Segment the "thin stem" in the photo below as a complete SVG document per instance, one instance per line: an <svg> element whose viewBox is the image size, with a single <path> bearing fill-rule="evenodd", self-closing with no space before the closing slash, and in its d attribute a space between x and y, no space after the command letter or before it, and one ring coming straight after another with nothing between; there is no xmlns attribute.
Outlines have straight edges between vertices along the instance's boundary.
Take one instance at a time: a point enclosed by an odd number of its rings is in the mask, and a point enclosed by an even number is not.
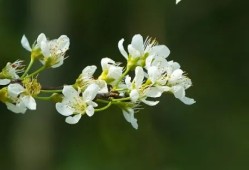
<svg viewBox="0 0 249 170"><path fill-rule="evenodd" d="M61 93L63 91L61 90L41 90L41 92L46 93Z"/></svg>
<svg viewBox="0 0 249 170"><path fill-rule="evenodd" d="M109 103L110 101L105 100L101 99L97 99L96 101L102 103Z"/></svg>
<svg viewBox="0 0 249 170"><path fill-rule="evenodd" d="M111 106L112 102L110 101L107 105L101 108L97 109L95 109L95 112L101 111L105 110Z"/></svg>
<svg viewBox="0 0 249 170"><path fill-rule="evenodd" d="M36 96L33 98L41 100L48 101L51 99L51 96L47 97L44 97Z"/></svg>
<svg viewBox="0 0 249 170"><path fill-rule="evenodd" d="M44 64L43 66L39 68L39 69L32 73L33 74L28 75L28 77L31 77L37 74L46 69L46 66Z"/></svg>
<svg viewBox="0 0 249 170"><path fill-rule="evenodd" d="M125 97L127 98L114 99L111 100L115 102L123 101L130 100L130 97Z"/></svg>
<svg viewBox="0 0 249 170"><path fill-rule="evenodd" d="M21 79L25 77L28 73L28 72L32 66L34 62L34 58L33 60L32 56L28 66L25 71L21 77Z"/></svg>

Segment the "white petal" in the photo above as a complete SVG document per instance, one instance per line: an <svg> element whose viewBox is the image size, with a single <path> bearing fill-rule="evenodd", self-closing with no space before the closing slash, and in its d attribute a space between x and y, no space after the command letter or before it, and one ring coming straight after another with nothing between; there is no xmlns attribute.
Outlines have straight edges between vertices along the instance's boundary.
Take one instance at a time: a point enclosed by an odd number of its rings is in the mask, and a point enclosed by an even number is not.
<svg viewBox="0 0 249 170"><path fill-rule="evenodd" d="M173 86L172 89L171 89L175 97L179 99L184 97L185 95L185 90L182 86L178 85L177 86Z"/></svg>
<svg viewBox="0 0 249 170"><path fill-rule="evenodd" d="M140 88L141 84L142 85L144 77L144 72L142 67L138 66L137 66L135 70L135 75L134 80L136 88Z"/></svg>
<svg viewBox="0 0 249 170"><path fill-rule="evenodd" d="M131 101L135 103L139 98L139 94L138 90L134 89L136 90L132 90L130 93L130 95Z"/></svg>
<svg viewBox="0 0 249 170"><path fill-rule="evenodd" d="M151 52L153 54L154 54L159 57L167 58L169 56L170 52L170 51L167 46L163 45L159 45L152 47Z"/></svg>
<svg viewBox="0 0 249 170"><path fill-rule="evenodd" d="M6 85L10 83L11 82L10 79L0 79L0 85Z"/></svg>
<svg viewBox="0 0 249 170"><path fill-rule="evenodd" d="M73 86L66 85L63 87L63 91L62 92L65 97L69 99L71 99L79 97L79 93L73 88Z"/></svg>
<svg viewBox="0 0 249 170"><path fill-rule="evenodd" d="M95 65L91 65L93 66L88 66L84 68L82 72L82 76L85 78L91 78L95 72L97 68Z"/></svg>
<svg viewBox="0 0 249 170"><path fill-rule="evenodd" d="M92 84L90 85L89 85L83 93L83 100L86 101L91 101L95 98L97 94L100 89L98 85L96 84Z"/></svg>
<svg viewBox="0 0 249 170"><path fill-rule="evenodd" d="M176 4L177 4L182 0L176 0Z"/></svg>
<svg viewBox="0 0 249 170"><path fill-rule="evenodd" d="M21 40L21 44L23 47L24 48L29 51L31 51L32 50L28 41L28 40L25 35L23 35Z"/></svg>
<svg viewBox="0 0 249 170"><path fill-rule="evenodd" d="M196 101L194 99L186 97L184 97L180 99L183 103L187 105L191 105L195 103Z"/></svg>
<svg viewBox="0 0 249 170"><path fill-rule="evenodd" d="M121 77L123 68L121 67L115 66L111 66L110 68L107 76L110 78L112 78L116 80L120 78Z"/></svg>
<svg viewBox="0 0 249 170"><path fill-rule="evenodd" d="M170 82L174 82L178 80L182 77L183 71L180 69L178 69L174 71L173 72L170 77Z"/></svg>
<svg viewBox="0 0 249 170"><path fill-rule="evenodd" d="M41 43L40 49L41 47L42 54L46 57L50 56L50 50L47 42L43 41Z"/></svg>
<svg viewBox="0 0 249 170"><path fill-rule="evenodd" d="M146 62L145 67L148 71L148 68L151 66L152 62L153 58L154 60L154 55L150 55L146 58Z"/></svg>
<svg viewBox="0 0 249 170"><path fill-rule="evenodd" d="M130 124L134 127L132 128L138 129L138 125L137 120L134 116L134 110L130 108L126 109L128 110L122 110L124 116L126 120L130 123L132 123Z"/></svg>
<svg viewBox="0 0 249 170"><path fill-rule="evenodd" d="M60 67L63 63L64 61L64 57L62 54L61 56L57 56L57 63L52 65L51 67L54 68Z"/></svg>
<svg viewBox="0 0 249 170"><path fill-rule="evenodd" d="M103 58L101 61L101 65L103 70L109 70L109 68L111 65L109 64L115 64L115 61L111 60L113 59L107 58Z"/></svg>
<svg viewBox="0 0 249 170"><path fill-rule="evenodd" d="M39 47L41 47L41 43L42 41L47 42L47 39L44 33L42 33L38 36L37 41L37 43Z"/></svg>
<svg viewBox="0 0 249 170"><path fill-rule="evenodd" d="M86 109L86 113L89 117L93 116L94 112L94 109L92 105L89 105Z"/></svg>
<svg viewBox="0 0 249 170"><path fill-rule="evenodd" d="M142 99L141 101L146 104L150 106L154 106L158 104L160 102L158 101L149 101L145 99Z"/></svg>
<svg viewBox="0 0 249 170"><path fill-rule="evenodd" d="M67 117L65 120L66 123L70 124L74 124L78 123L81 118L82 115L80 114L75 114L77 115Z"/></svg>
<svg viewBox="0 0 249 170"><path fill-rule="evenodd" d="M20 98L22 99L21 100L28 109L32 110L36 110L36 103L35 99L31 96L24 96Z"/></svg>
<svg viewBox="0 0 249 170"><path fill-rule="evenodd" d="M125 84L126 84L128 89L132 88L131 87L131 78L128 74L125 78Z"/></svg>
<svg viewBox="0 0 249 170"><path fill-rule="evenodd" d="M140 51L139 51L131 45L128 45L128 51L131 56L131 57L136 58L141 56L141 55Z"/></svg>
<svg viewBox="0 0 249 170"><path fill-rule="evenodd" d="M124 39L121 39L118 43L118 47L121 54L127 59L128 59L128 55L126 51L124 49L123 45Z"/></svg>
<svg viewBox="0 0 249 170"><path fill-rule="evenodd" d="M24 87L19 84L15 83L13 84L8 85L8 92L11 97L16 97L17 96L25 90Z"/></svg>
<svg viewBox="0 0 249 170"><path fill-rule="evenodd" d="M22 102L20 103L15 104L17 105L11 104L13 103L6 102L6 105L8 109L15 113L23 113L23 115L26 111L27 110L25 106Z"/></svg>
<svg viewBox="0 0 249 170"><path fill-rule="evenodd" d="M99 87L100 89L98 93L108 93L108 89L107 84L104 80L96 80L95 82Z"/></svg>
<svg viewBox="0 0 249 170"><path fill-rule="evenodd" d="M65 35L61 35L57 40L58 45L58 49L62 51L61 52L65 53L69 48L70 42L69 38Z"/></svg>
<svg viewBox="0 0 249 170"><path fill-rule="evenodd" d="M74 113L74 109L73 109L69 106L62 103L56 103L56 110L61 114L65 116L68 116L73 114Z"/></svg>
<svg viewBox="0 0 249 170"><path fill-rule="evenodd" d="M147 91L146 89L146 95L147 97L151 97L156 98L161 96L163 92L162 89L160 89L156 87L150 87L150 89L149 87Z"/></svg>
<svg viewBox="0 0 249 170"><path fill-rule="evenodd" d="M133 36L131 44L133 48L134 48L140 52L141 53L145 52L144 51L144 46L143 37L139 34L137 34Z"/></svg>
<svg viewBox="0 0 249 170"><path fill-rule="evenodd" d="M158 80L160 76L160 71L159 73L158 67L154 66L150 67L149 66L148 72L149 78L153 84Z"/></svg>

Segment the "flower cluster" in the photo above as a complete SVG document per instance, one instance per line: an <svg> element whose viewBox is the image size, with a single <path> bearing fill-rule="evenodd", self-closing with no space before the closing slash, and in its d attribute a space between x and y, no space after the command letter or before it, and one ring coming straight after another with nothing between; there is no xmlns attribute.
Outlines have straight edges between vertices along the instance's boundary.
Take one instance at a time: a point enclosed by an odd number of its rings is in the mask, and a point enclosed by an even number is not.
<svg viewBox="0 0 249 170"><path fill-rule="evenodd" d="M7 63L0 73L0 101L6 104L7 108L16 113L25 113L27 109L32 110L36 110L36 100L46 100L55 102L55 108L61 115L66 116L65 121L70 124L74 124L78 123L82 116L85 114L91 117L94 113L108 109L112 105L119 107L122 111L124 118L136 129L139 127L135 115L143 105L153 106L157 105L162 94L167 93L171 93L178 99L185 104L190 105L196 102L195 100L186 96L186 89L192 86L192 82L186 75L178 63L167 59L171 51L164 45L159 45L157 41L150 38L145 39L139 34L133 36L131 43L127 47L127 51L124 45L124 38L118 42L119 51L126 61L125 66L109 58L103 58L101 61L102 73L98 76L94 75L97 69L95 65L86 66L72 85L65 85L61 88L49 89L39 83L38 79L39 75L43 70L51 68L56 68L62 65L64 61L66 52L69 48L70 43L69 39L65 34L56 39L50 40L42 33L38 37L34 44L31 46L25 35L21 38L21 45L30 52L30 62L26 68L22 61L18 60L12 63ZM35 61L41 62L41 67L33 72L29 72Z"/></svg>

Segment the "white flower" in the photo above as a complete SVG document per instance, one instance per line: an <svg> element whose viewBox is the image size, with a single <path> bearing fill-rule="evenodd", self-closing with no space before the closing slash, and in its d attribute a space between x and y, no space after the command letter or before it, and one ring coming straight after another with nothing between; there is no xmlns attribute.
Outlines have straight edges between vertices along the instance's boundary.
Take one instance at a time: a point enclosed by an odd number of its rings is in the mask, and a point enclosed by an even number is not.
<svg viewBox="0 0 249 170"><path fill-rule="evenodd" d="M182 0L176 0L176 4L177 4Z"/></svg>
<svg viewBox="0 0 249 170"><path fill-rule="evenodd" d="M4 103L6 104L8 109L16 113L25 113L27 109L27 108L31 110L36 110L36 103L33 97L32 96L27 94L25 88L19 84L15 83L13 84L8 85L8 96L11 101L12 102L8 102Z"/></svg>
<svg viewBox="0 0 249 170"><path fill-rule="evenodd" d="M102 74L99 77L99 79L104 80L110 84L112 85L115 84L117 80L121 77L122 73L123 67L118 66L118 64L114 63L116 62L109 58L103 58L101 61L102 70L103 70Z"/></svg>
<svg viewBox="0 0 249 170"><path fill-rule="evenodd" d="M62 35L57 39L51 40L47 40L45 34L41 34L40 37L41 35L40 47L44 58L40 60L42 63L52 67L53 69L62 65L64 60L64 56L66 52L69 48L70 43L69 39L66 35Z"/></svg>
<svg viewBox="0 0 249 170"><path fill-rule="evenodd" d="M134 127L132 128L138 129L138 125L137 120L134 116L134 109L130 108L125 108L127 109L123 109L122 111L125 118L129 123L132 123L130 124Z"/></svg>
<svg viewBox="0 0 249 170"><path fill-rule="evenodd" d="M180 100L185 104L190 105L195 103L195 100L191 98L186 97L185 94L185 90L192 86L192 83L190 79L184 75L183 74L184 72L180 69L180 65L178 63L171 61L172 62L168 62L168 67L166 67L167 73L167 86L170 87L169 91L171 91L174 95L174 96Z"/></svg>
<svg viewBox="0 0 249 170"><path fill-rule="evenodd" d="M97 68L95 65L91 65L93 66L88 66L83 69L82 72L79 77L76 81L77 87L81 89L83 89L87 86L94 83L95 85L96 83L99 87L100 88L99 93L106 93L108 92L107 83L103 80L97 80L99 79L95 80L93 77L93 73L94 74Z"/></svg>
<svg viewBox="0 0 249 170"><path fill-rule="evenodd" d="M63 64L64 58L66 52L69 48L70 42L69 38L65 35L61 35L58 39L50 40L47 39L44 33L42 33L38 36L36 44L35 43L31 49L31 47L25 35L24 34L21 40L21 43L24 48L29 51L32 52L40 49L42 54L44 57L40 59L41 63L48 66L49 67L55 68L60 66Z"/></svg>
<svg viewBox="0 0 249 170"><path fill-rule="evenodd" d="M148 90L149 86L148 88L145 84L145 87L143 83L144 77L144 72L142 67L138 66L137 66L135 70L135 76L132 82L131 83L131 78L130 76L126 76L125 81L127 87L130 91L129 95L131 99L132 102L135 103L138 101L141 101L146 104L150 106L153 106L159 103L159 101L149 101L145 99L148 97L154 97L153 92Z"/></svg>
<svg viewBox="0 0 249 170"><path fill-rule="evenodd" d="M0 72L0 85L6 85L10 83L11 81L12 80L19 79L19 77L18 73L19 73L23 72L23 68L22 61L18 60L13 63L8 62L6 66L2 69L2 72Z"/></svg>
<svg viewBox="0 0 249 170"><path fill-rule="evenodd" d="M63 93L64 97L61 103L56 103L56 108L59 113L65 116L68 116L65 121L70 124L77 124L80 119L82 115L86 113L88 116L92 116L94 113L94 109L97 105L97 103L93 102L93 100L96 96L99 90L99 86L95 84L90 84L85 90L82 94L82 96L80 91L76 91L72 86L64 86L62 93Z"/></svg>
<svg viewBox="0 0 249 170"><path fill-rule="evenodd" d="M154 39L152 42L150 38L148 38L144 41L143 42L143 37L139 34L137 34L133 36L131 44L128 45L128 49L129 55L128 55L123 46L124 39L121 39L118 44L119 49L121 53L129 62L134 62L131 64L135 65L139 65L143 66L143 63L148 56L160 57L167 58L170 53L169 49L164 45L157 45L157 43Z"/></svg>

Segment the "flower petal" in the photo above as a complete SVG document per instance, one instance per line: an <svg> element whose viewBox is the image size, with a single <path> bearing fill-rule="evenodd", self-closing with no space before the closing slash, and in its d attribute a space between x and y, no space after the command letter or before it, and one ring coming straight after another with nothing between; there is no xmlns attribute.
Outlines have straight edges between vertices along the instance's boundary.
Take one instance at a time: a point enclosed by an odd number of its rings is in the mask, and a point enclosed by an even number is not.
<svg viewBox="0 0 249 170"><path fill-rule="evenodd" d="M131 91L130 94L131 101L135 103L139 98L139 94L138 90L135 89Z"/></svg>
<svg viewBox="0 0 249 170"><path fill-rule="evenodd" d="M65 116L68 116L73 114L74 113L74 109L73 109L69 106L65 104L61 103L56 103L56 110L61 114Z"/></svg>
<svg viewBox="0 0 249 170"><path fill-rule="evenodd" d="M10 79L0 79L0 85L6 85L10 83L11 82Z"/></svg>
<svg viewBox="0 0 249 170"><path fill-rule="evenodd" d="M37 40L37 44L40 48L41 47L41 43L42 41L47 42L47 39L44 33L42 33L38 36Z"/></svg>
<svg viewBox="0 0 249 170"><path fill-rule="evenodd" d="M176 4L177 4L182 0L176 0Z"/></svg>
<svg viewBox="0 0 249 170"><path fill-rule="evenodd" d="M57 40L58 45L58 49L61 50L62 53L65 53L69 48L70 42L69 38L65 35L61 35Z"/></svg>
<svg viewBox="0 0 249 170"><path fill-rule="evenodd" d="M27 109L23 103L22 102L18 103L15 105L11 103L7 102L5 103L7 107L10 111L11 111L15 113L23 113L24 114L25 113Z"/></svg>
<svg viewBox="0 0 249 170"><path fill-rule="evenodd" d="M95 65L91 65L93 66L88 66L83 69L82 74L83 78L88 78L88 79L92 77L95 72L97 68Z"/></svg>
<svg viewBox="0 0 249 170"><path fill-rule="evenodd" d="M111 60L113 59L107 58L103 58L101 61L101 65L103 70L109 70L109 67L112 65L110 64L115 64L115 61Z"/></svg>
<svg viewBox="0 0 249 170"><path fill-rule="evenodd" d="M69 100L79 96L79 94L72 86L66 85L63 87L63 91L62 92L66 99L67 97Z"/></svg>
<svg viewBox="0 0 249 170"><path fill-rule="evenodd" d="M140 34L137 34L133 36L131 44L133 48L134 48L140 52L140 54L143 53L144 49L144 45L143 38Z"/></svg>
<svg viewBox="0 0 249 170"><path fill-rule="evenodd" d="M24 48L28 51L31 51L32 50L28 41L28 40L25 35L23 35L21 40L21 44L23 47Z"/></svg>
<svg viewBox="0 0 249 170"><path fill-rule="evenodd" d="M136 88L140 88L141 84L142 85L144 77L144 72L142 67L138 66L137 66L135 70L135 75L134 80Z"/></svg>
<svg viewBox="0 0 249 170"><path fill-rule="evenodd" d="M28 109L32 110L36 110L36 103L35 99L31 96L24 96L20 98L22 99L21 100Z"/></svg>
<svg viewBox="0 0 249 170"><path fill-rule="evenodd" d="M16 97L25 90L24 87L19 84L16 83L8 85L8 94L12 97Z"/></svg>
<svg viewBox="0 0 249 170"><path fill-rule="evenodd" d="M118 47L121 54L127 59L128 59L128 55L126 51L124 49L123 45L124 39L121 39L118 43Z"/></svg>
<svg viewBox="0 0 249 170"><path fill-rule="evenodd" d="M132 123L130 124L134 127L132 128L138 129L138 125L137 120L134 116L134 110L131 108L129 108L125 110L122 110L124 116L126 120L130 123Z"/></svg>
<svg viewBox="0 0 249 170"><path fill-rule="evenodd" d="M50 55L50 51L48 43L44 41L42 41L41 44L40 48L41 48L42 53L45 57L49 57Z"/></svg>
<svg viewBox="0 0 249 170"><path fill-rule="evenodd" d="M70 124L74 124L78 123L81 118L82 115L80 114L75 114L77 115L67 117L65 120L66 123Z"/></svg>
<svg viewBox="0 0 249 170"><path fill-rule="evenodd" d="M86 113L89 117L93 116L94 112L94 109L92 105L89 105L86 109Z"/></svg>
<svg viewBox="0 0 249 170"><path fill-rule="evenodd" d="M96 84L92 84L90 85L89 85L83 93L83 100L86 101L91 101L95 98L97 94L100 89L98 85Z"/></svg>
<svg viewBox="0 0 249 170"><path fill-rule="evenodd" d="M159 57L167 58L169 56L170 52L170 51L167 46L163 45L159 45L152 47L151 52L151 54L154 54Z"/></svg>
<svg viewBox="0 0 249 170"><path fill-rule="evenodd" d="M145 99L141 99L142 102L150 106L154 106L158 104L160 102L158 101L149 101Z"/></svg>
<svg viewBox="0 0 249 170"><path fill-rule="evenodd" d="M147 97L151 97L156 98L161 96L163 92L162 90L156 87L151 87L146 90L146 95Z"/></svg>
<svg viewBox="0 0 249 170"><path fill-rule="evenodd" d="M191 105L197 102L194 100L194 99L186 97L184 97L180 99L183 103L187 105Z"/></svg>

